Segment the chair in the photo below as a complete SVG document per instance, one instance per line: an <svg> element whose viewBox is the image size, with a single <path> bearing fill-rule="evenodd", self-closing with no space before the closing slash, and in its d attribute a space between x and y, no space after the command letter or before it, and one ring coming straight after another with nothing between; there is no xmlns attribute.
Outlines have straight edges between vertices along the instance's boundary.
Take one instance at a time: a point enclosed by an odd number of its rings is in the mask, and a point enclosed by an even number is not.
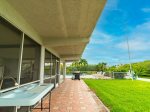
<svg viewBox="0 0 150 112"><path fill-rule="evenodd" d="M16 82L14 78L12 77L7 77L3 78L0 85L0 89L4 89L16 86L17 83Z"/></svg>
<svg viewBox="0 0 150 112"><path fill-rule="evenodd" d="M1 87L3 77L4 73L4 66L0 66L0 87ZM1 89L2 88L0 88L0 89Z"/></svg>
<svg viewBox="0 0 150 112"><path fill-rule="evenodd" d="M0 80L4 79L3 78L4 70L4 66L0 66Z"/></svg>

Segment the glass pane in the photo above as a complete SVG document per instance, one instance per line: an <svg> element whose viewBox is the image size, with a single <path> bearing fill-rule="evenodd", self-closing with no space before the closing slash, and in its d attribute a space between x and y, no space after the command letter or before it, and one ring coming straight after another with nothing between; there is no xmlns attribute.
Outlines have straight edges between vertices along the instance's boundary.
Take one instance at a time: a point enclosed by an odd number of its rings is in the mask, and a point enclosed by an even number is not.
<svg viewBox="0 0 150 112"><path fill-rule="evenodd" d="M56 56L52 55L52 75L56 75Z"/></svg>
<svg viewBox="0 0 150 112"><path fill-rule="evenodd" d="M21 84L28 83L34 81L39 80L39 74L40 60L40 56L41 46L35 42L27 36L25 34L24 42L23 53L22 64L21 77L20 82L21 80Z"/></svg>
<svg viewBox="0 0 150 112"><path fill-rule="evenodd" d="M56 70L56 74L61 74L58 72L60 72L59 68L60 70L60 62L59 58L57 58L57 62L56 65L57 63Z"/></svg>
<svg viewBox="0 0 150 112"><path fill-rule="evenodd" d="M20 55L20 49L22 38L22 33L10 24L1 18L0 19L0 89L5 89L7 88L16 86L18 81L17 82L18 74L19 59Z"/></svg>
<svg viewBox="0 0 150 112"><path fill-rule="evenodd" d="M51 76L52 72L51 68L52 70L52 65L51 60L52 54L46 50L45 53L45 60L44 73L44 77L46 78Z"/></svg>
<svg viewBox="0 0 150 112"><path fill-rule="evenodd" d="M57 57L56 64L56 83L60 82L59 81L59 77L60 79L59 75L60 75L59 71L60 65L59 59Z"/></svg>

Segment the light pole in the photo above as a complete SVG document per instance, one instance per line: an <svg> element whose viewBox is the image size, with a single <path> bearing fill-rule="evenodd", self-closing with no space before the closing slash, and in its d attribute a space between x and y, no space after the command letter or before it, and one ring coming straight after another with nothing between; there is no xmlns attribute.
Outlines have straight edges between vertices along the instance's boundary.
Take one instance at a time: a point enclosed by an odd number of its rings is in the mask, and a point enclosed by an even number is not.
<svg viewBox="0 0 150 112"><path fill-rule="evenodd" d="M129 62L130 68L130 73L132 76L132 81L133 79L132 69L131 58L130 47L128 37L126 37L126 39L128 51Z"/></svg>

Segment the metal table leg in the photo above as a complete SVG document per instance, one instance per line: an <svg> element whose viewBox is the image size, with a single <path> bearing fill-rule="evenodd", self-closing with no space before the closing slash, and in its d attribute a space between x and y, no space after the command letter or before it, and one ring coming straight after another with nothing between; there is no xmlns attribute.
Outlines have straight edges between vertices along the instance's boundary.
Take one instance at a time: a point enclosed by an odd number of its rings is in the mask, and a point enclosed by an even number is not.
<svg viewBox="0 0 150 112"><path fill-rule="evenodd" d="M47 95L45 95L46 97L49 93L49 107L47 108L43 108L43 100L44 96L41 100L41 108L32 108L35 109L41 109L41 111L44 109L48 109L49 111L50 112L50 108L51 100L51 91L49 91ZM30 106L28 109L28 112L32 112L30 111L32 110Z"/></svg>
<svg viewBox="0 0 150 112"><path fill-rule="evenodd" d="M41 99L41 112L43 109L43 99Z"/></svg>
<svg viewBox="0 0 150 112"><path fill-rule="evenodd" d="M49 97L49 112L50 112L50 108L51 100L51 92L50 90Z"/></svg>
<svg viewBox="0 0 150 112"><path fill-rule="evenodd" d="M31 112L31 106L28 107L28 112Z"/></svg>

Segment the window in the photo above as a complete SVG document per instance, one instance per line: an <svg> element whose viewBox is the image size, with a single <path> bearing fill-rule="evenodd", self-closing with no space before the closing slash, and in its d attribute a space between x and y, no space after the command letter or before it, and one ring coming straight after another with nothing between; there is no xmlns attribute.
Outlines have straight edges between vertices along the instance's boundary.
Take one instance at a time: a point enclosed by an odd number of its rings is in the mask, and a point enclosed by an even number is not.
<svg viewBox="0 0 150 112"><path fill-rule="evenodd" d="M59 74L59 59L54 55L47 50L45 52L45 60L44 75L45 79L44 82L47 83L57 83L58 81L58 76L55 75Z"/></svg>
<svg viewBox="0 0 150 112"><path fill-rule="evenodd" d="M20 54L21 49L22 33L10 24L1 18L0 19L0 89L4 89L16 86L17 85L19 72L18 70L19 66Z"/></svg>
<svg viewBox="0 0 150 112"><path fill-rule="evenodd" d="M20 84L22 84L34 81L39 80L40 54L41 50L41 46L35 42L26 35L24 35L24 43L23 40L23 33L6 21L4 19L0 18L0 90L5 89L16 86L19 84L19 80L20 80ZM21 65L21 73L19 78L19 68ZM21 57L21 50L23 50L22 60L21 60L20 62ZM23 41L23 49L21 49L21 45ZM21 61L23 62L21 63L20 63Z"/></svg>
<svg viewBox="0 0 150 112"><path fill-rule="evenodd" d="M61 59L57 58L56 63L56 73L57 75L60 74L60 60Z"/></svg>
<svg viewBox="0 0 150 112"><path fill-rule="evenodd" d="M40 64L40 58L41 50L41 46L25 34L16 28L6 21L4 19L0 18L0 90L5 89L9 89L7 88L13 89L10 87L14 87L19 85L17 84L23 84L39 80ZM57 68L59 68L59 66L58 58L46 50L45 55L45 77L49 77L53 76L52 78L48 80L51 83L56 83L56 79L55 75L59 72ZM13 107L0 107L0 111L7 111L9 112L13 110L15 108ZM20 112L22 108L23 107L21 107ZM23 44L23 49L22 47ZM21 67L21 71L20 69Z"/></svg>
<svg viewBox="0 0 150 112"><path fill-rule="evenodd" d="M44 73L44 77L46 78L51 76L52 74L52 61L51 63L52 60L51 59L52 55L49 51L45 50L45 60Z"/></svg>
<svg viewBox="0 0 150 112"><path fill-rule="evenodd" d="M59 58L56 58L56 83L59 83L59 80L60 76L59 78L60 74L60 70L59 72L60 66L60 62Z"/></svg>
<svg viewBox="0 0 150 112"><path fill-rule="evenodd" d="M56 75L56 66L57 68L56 63L56 56L52 55L52 74L53 76Z"/></svg>
<svg viewBox="0 0 150 112"><path fill-rule="evenodd" d="M26 35L25 35L24 39L23 54L22 60L21 71L20 83L22 84L34 81L39 80L40 60L40 55L41 49L40 45L35 42L32 40Z"/></svg>
<svg viewBox="0 0 150 112"><path fill-rule="evenodd" d="M41 46L35 42L26 35L24 37L24 44L23 41L23 32L20 31L9 23L0 17L0 90L8 89L8 88L12 89L11 87L19 86L18 85L20 79L20 84L22 84L34 81L39 80L40 54L41 50ZM16 107L0 107L0 112L12 112L15 108ZM23 107L22 109L22 106L20 110L17 110L21 112L23 111L21 110L25 108ZM22 59L21 61L21 51L23 52ZM21 75L19 71L19 69L21 66ZM23 42L23 49L21 48L22 44ZM27 109L26 106L25 109ZM21 62L22 60L22 64ZM20 74L20 78L19 76Z"/></svg>

